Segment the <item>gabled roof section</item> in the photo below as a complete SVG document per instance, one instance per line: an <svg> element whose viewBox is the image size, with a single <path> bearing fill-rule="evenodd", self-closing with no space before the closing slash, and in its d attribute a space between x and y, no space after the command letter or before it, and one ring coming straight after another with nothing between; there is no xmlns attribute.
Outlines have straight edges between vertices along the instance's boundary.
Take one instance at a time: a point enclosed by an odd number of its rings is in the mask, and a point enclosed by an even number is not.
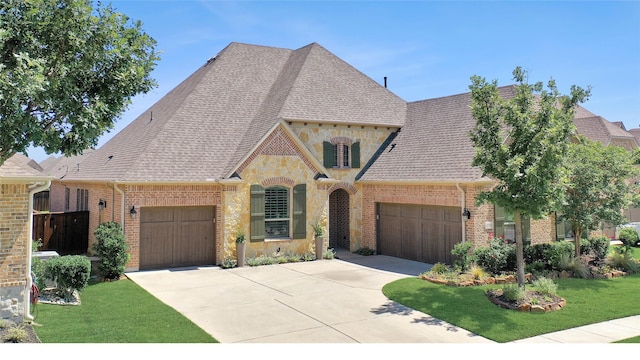
<svg viewBox="0 0 640 360"><path fill-rule="evenodd" d="M21 153L17 153L13 155L14 160L22 165L26 165L34 169L40 173L43 169L36 161L28 157Z"/></svg>
<svg viewBox="0 0 640 360"><path fill-rule="evenodd" d="M79 172L68 179L86 179L141 182L152 181L183 182L208 181L221 176L244 135L249 129L250 125L289 56L291 50L244 44L232 43L210 60L84 161Z"/></svg>
<svg viewBox="0 0 640 360"><path fill-rule="evenodd" d="M599 116L591 116L593 117L578 118L574 118L574 124L576 125L577 133L595 141L601 142L605 146L610 144L615 139L627 140L636 144L637 145L636 139L633 134L625 130L619 126Z"/></svg>
<svg viewBox="0 0 640 360"><path fill-rule="evenodd" d="M59 180L62 180L69 176L73 176L74 173L80 172L81 168L80 164L91 154L95 151L92 149L86 149L80 154L69 157L49 158L42 162L42 165L46 165L41 173L52 176Z"/></svg>
<svg viewBox="0 0 640 360"><path fill-rule="evenodd" d="M407 121L393 141L381 153L379 157L361 177L361 181L426 182L468 182L479 181L482 177L481 169L470 166L475 152L469 137L469 131L474 127L476 122L471 113L471 93L456 95L408 103ZM514 95L512 86L499 87L500 97L509 98Z"/></svg>
<svg viewBox="0 0 640 360"><path fill-rule="evenodd" d="M51 178L46 176L39 171L28 165L28 162L25 163L23 155L15 154L5 161L0 167L0 183L7 182L11 183L15 182L19 182L21 183L26 182L43 181Z"/></svg>

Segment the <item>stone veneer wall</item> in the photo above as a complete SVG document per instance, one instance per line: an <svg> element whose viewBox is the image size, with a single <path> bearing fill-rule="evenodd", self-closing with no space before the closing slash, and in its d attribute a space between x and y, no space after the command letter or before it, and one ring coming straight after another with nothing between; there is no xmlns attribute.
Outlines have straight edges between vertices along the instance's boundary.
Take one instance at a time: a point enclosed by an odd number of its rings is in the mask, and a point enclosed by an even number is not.
<svg viewBox="0 0 640 360"><path fill-rule="evenodd" d="M360 185L355 183L355 178L369 160L391 133L397 131L395 127L375 126L319 124L315 123L293 122L289 124L292 129L313 155L322 163L323 159L323 142L338 138L349 139L352 143L360 141L360 168L341 168L328 169L328 175L339 182L330 186L326 195L327 199L331 192L337 189L344 189L350 194L350 217L349 221L350 227L350 250L354 251L367 245L363 243L363 229L367 226L363 222L363 193Z"/></svg>
<svg viewBox="0 0 640 360"><path fill-rule="evenodd" d="M29 269L27 269L29 249L31 245L29 237L29 190L26 184L0 184L0 318L7 319L21 323L24 316L24 301L28 293L26 286Z"/></svg>
<svg viewBox="0 0 640 360"><path fill-rule="evenodd" d="M127 266L127 270L139 270L140 216L133 220L129 215L129 211L134 205L140 215L141 208L147 207L174 206L216 206L216 219L221 219L221 188L220 184L204 185L190 185L186 184L166 185L129 185L122 185L125 191L125 218L124 225L127 242L130 246L130 260ZM220 264L222 260L221 226L219 221L215 226L216 230L215 239L216 263Z"/></svg>

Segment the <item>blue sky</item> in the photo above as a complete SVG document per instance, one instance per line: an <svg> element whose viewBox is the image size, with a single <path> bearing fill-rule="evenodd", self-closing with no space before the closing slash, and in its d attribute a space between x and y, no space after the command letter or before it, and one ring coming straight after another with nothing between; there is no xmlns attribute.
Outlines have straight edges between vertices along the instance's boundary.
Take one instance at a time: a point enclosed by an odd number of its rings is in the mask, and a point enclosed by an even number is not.
<svg viewBox="0 0 640 360"><path fill-rule="evenodd" d="M528 70L530 82L555 79L561 92L567 93L571 85L592 86L592 97L582 106L611 121L622 121L627 129L640 127L640 1L320 1L127 1L111 1L115 9L143 23L143 29L158 42L161 58L152 75L160 85L148 94L137 96L129 109L116 123L115 128L101 138L100 146L231 42L237 42L295 49L316 42L381 84L386 75L389 89L407 102L467 92L471 75L479 75L503 85L512 84L511 72L518 65ZM49 156L33 148L28 155L38 162Z"/></svg>

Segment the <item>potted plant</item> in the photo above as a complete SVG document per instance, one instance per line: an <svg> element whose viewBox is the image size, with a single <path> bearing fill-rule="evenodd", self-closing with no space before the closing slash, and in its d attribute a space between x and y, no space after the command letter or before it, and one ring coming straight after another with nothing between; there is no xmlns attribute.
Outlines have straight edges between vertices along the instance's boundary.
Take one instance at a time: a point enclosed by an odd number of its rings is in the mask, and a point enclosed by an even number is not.
<svg viewBox="0 0 640 360"><path fill-rule="evenodd" d="M315 244L316 260L321 260L323 257L324 246L323 245L324 241L323 237L324 233L324 228L320 222L321 221L317 221L312 225L314 232L315 240Z"/></svg>
<svg viewBox="0 0 640 360"><path fill-rule="evenodd" d="M245 235L243 230L238 230L236 237L236 244L237 266L241 267L245 265L246 242L246 240Z"/></svg>

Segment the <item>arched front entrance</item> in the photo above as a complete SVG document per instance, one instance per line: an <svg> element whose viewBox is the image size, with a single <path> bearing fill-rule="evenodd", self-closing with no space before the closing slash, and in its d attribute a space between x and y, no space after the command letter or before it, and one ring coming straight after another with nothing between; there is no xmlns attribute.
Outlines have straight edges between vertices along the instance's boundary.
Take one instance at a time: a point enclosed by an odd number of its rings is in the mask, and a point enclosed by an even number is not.
<svg viewBox="0 0 640 360"><path fill-rule="evenodd" d="M349 193L343 189L337 189L330 194L329 199L329 207L330 211L329 216L329 247L336 248L342 248L350 250L350 215L349 206L350 200Z"/></svg>

